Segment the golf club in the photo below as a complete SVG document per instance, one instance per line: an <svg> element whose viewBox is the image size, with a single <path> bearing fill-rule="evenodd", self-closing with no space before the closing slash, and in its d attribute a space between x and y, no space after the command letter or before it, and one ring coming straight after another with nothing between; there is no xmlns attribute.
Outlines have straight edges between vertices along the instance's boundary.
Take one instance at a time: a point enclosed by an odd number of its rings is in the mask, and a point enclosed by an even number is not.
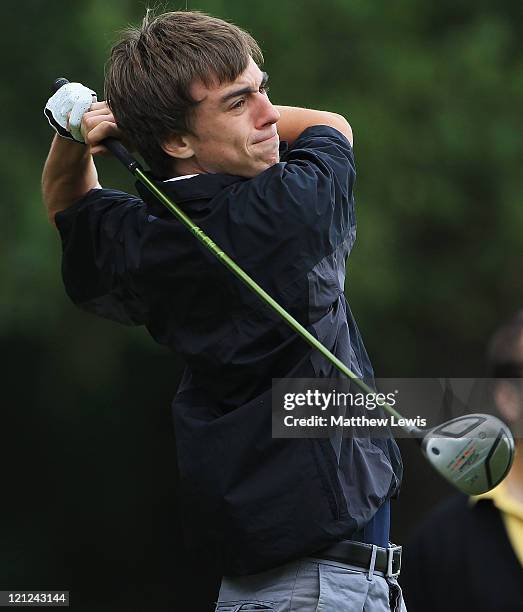
<svg viewBox="0 0 523 612"><path fill-rule="evenodd" d="M498 418L484 414L472 414L452 419L428 430L406 425L401 427L409 434L416 437L426 458L449 483L468 495L477 495L492 489L504 479L512 464L515 446L512 434L507 426ZM165 194L149 179L137 161L117 139L107 138L102 143L204 246L298 334L366 394L373 395L377 392L364 382L295 319L224 252ZM387 402L380 402L380 407L400 421L404 417ZM53 92L70 81L60 77L54 82Z"/></svg>

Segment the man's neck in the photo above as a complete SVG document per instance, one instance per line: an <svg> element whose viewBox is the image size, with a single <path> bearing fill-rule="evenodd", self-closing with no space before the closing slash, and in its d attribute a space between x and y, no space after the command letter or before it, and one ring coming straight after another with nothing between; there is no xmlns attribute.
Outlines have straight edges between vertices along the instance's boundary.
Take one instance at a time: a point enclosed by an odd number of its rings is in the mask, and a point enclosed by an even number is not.
<svg viewBox="0 0 523 612"><path fill-rule="evenodd" d="M173 177L190 175L206 173L206 171L196 162L194 157L187 159L178 159L175 164L174 169L174 173Z"/></svg>

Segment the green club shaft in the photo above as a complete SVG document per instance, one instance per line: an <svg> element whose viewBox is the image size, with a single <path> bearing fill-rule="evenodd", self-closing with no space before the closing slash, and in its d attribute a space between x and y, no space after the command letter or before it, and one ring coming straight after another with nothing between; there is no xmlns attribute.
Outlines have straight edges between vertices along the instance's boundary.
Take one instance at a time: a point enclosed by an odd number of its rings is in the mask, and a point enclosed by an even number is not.
<svg viewBox="0 0 523 612"><path fill-rule="evenodd" d="M132 172L167 209L171 211L176 218L219 260L238 278L275 312L296 332L310 345L317 350L334 366L367 394L372 394L376 392L355 374L339 359L293 317L239 266L182 211L178 208L174 202L155 185L139 167L135 167ZM385 410L398 419L402 419L402 415L389 404L385 402L380 404Z"/></svg>
<svg viewBox="0 0 523 612"><path fill-rule="evenodd" d="M108 137L102 142L121 163L148 188L151 193L181 222L185 225L190 232L219 260L238 278L275 312L296 332L310 345L321 353L329 362L367 394L375 394L374 390L358 377L340 360L309 332L245 272L224 252L186 215L177 207L175 203L154 184L143 171L137 161L117 138ZM390 414L401 420L402 415L389 404L385 402L379 404ZM58 78L53 85L54 92L70 81L64 78ZM419 429L412 427L403 427L408 433L420 433Z"/></svg>

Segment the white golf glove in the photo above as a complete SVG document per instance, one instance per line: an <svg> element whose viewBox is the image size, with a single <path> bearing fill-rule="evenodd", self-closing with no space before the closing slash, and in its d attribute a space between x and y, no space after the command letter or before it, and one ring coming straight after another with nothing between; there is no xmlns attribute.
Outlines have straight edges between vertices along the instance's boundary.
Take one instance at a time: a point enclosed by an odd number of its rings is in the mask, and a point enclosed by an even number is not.
<svg viewBox="0 0 523 612"><path fill-rule="evenodd" d="M92 103L97 101L97 97L95 92L79 83L67 83L58 89L54 95L48 100L44 110L44 114L47 118L50 124L60 136L74 140L81 143L85 142L82 134L80 128L82 118L85 112L88 111ZM67 128L67 116L69 112L69 131Z"/></svg>

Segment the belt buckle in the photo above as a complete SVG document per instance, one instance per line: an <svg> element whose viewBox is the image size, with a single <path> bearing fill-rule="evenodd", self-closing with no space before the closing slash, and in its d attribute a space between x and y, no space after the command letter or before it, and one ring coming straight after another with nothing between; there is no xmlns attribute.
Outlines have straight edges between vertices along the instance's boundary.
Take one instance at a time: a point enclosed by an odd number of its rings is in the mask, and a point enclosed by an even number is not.
<svg viewBox="0 0 523 612"><path fill-rule="evenodd" d="M395 572L393 572L393 568L394 554L397 550L401 553L402 547L401 546L389 544L387 551L387 571L385 575L387 577L395 578L400 574L401 568L401 554L399 555L399 561L398 570Z"/></svg>

